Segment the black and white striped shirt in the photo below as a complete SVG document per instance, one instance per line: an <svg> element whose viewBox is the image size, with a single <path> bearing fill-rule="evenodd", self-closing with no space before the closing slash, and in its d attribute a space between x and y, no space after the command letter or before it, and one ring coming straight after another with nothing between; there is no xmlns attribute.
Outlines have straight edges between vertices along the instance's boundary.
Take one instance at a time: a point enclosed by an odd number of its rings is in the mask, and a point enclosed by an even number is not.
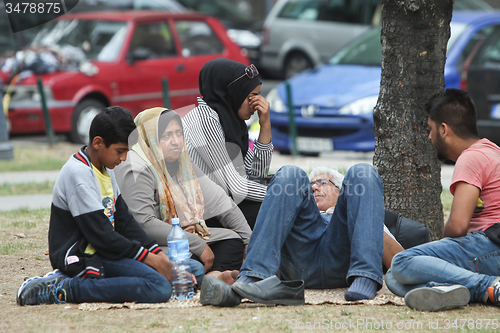
<svg viewBox="0 0 500 333"><path fill-rule="evenodd" d="M191 160L213 181L219 185L238 203L245 199L256 201L262 201L267 190L266 186L248 179L249 175L260 177L266 177L269 170L273 148L273 143L265 144L255 141L253 151L249 148L243 162L241 151L238 146L239 155L232 161L225 145L234 145L225 141L225 136L217 113L207 105L203 99L198 96L198 106L189 112L183 119L183 123L185 138Z"/></svg>

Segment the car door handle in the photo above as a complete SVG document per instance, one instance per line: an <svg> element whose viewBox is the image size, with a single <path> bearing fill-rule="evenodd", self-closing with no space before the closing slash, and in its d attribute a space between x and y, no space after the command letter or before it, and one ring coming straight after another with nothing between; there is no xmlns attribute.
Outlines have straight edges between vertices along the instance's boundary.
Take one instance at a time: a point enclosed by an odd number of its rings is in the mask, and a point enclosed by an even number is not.
<svg viewBox="0 0 500 333"><path fill-rule="evenodd" d="M186 67L185 66L184 64L180 64L176 65L176 70L179 71L184 71Z"/></svg>

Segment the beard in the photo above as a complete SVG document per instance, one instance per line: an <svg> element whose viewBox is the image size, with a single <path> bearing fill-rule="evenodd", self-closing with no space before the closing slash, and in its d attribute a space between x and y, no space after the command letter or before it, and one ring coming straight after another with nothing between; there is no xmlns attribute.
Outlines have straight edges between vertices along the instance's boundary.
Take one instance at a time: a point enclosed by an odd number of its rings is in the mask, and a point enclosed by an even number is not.
<svg viewBox="0 0 500 333"><path fill-rule="evenodd" d="M436 150L436 153L437 157L440 161L444 161L448 160L448 157L446 155L447 147L439 133L437 133L435 142L433 144Z"/></svg>

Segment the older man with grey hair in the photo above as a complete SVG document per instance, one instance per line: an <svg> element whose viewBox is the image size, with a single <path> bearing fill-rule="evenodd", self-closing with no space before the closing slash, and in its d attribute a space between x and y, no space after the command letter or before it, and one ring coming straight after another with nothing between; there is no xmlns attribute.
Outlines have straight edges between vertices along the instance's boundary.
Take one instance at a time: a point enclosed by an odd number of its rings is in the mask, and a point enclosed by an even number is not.
<svg viewBox="0 0 500 333"><path fill-rule="evenodd" d="M295 166L283 166L273 177L258 215L256 224L248 247L246 259L242 267L237 281L232 287L211 279L204 279L201 292L201 303L222 306L236 306L243 296L262 303L275 304L303 304L304 300L300 295L300 284L286 283L292 280L303 280L302 288L320 289L345 287L349 286L344 298L351 301L374 298L378 289L382 287L382 258L384 247L384 208L382 182L376 170L369 164L357 164L349 169L344 178L338 171L328 168L315 168L309 178L305 171ZM283 282L274 276L279 268Z"/></svg>

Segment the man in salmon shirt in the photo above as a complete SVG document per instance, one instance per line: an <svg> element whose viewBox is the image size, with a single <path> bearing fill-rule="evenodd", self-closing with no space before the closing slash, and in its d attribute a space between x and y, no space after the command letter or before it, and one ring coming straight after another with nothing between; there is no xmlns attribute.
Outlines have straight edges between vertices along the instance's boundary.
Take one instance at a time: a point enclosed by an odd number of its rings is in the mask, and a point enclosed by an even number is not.
<svg viewBox="0 0 500 333"><path fill-rule="evenodd" d="M444 239L414 247L399 253L393 259L391 268L386 275L386 283L390 290L400 296L404 296L407 306L421 311L437 311L465 305L471 302L489 302L500 306L500 148L487 139L479 139L476 122L476 110L472 100L467 92L459 89L448 89L431 98L427 105L428 121L430 131L429 138L436 150L439 160L449 159L456 162L450 190L454 196L450 216L444 228Z"/></svg>

